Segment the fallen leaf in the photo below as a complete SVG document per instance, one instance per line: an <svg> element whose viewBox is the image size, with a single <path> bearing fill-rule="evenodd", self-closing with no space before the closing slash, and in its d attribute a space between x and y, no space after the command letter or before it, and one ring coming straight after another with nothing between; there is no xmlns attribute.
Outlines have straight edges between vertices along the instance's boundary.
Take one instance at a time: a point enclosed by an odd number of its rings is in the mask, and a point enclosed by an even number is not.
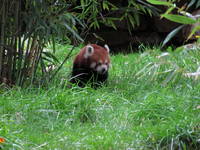
<svg viewBox="0 0 200 150"><path fill-rule="evenodd" d="M0 137L0 143L4 143L5 141L5 139Z"/></svg>

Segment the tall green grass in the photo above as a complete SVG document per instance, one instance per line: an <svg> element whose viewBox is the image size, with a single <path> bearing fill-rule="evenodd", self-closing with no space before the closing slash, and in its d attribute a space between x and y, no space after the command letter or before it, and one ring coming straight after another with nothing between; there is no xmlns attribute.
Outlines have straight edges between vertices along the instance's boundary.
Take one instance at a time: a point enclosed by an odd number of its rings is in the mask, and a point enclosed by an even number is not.
<svg viewBox="0 0 200 150"><path fill-rule="evenodd" d="M40 149L63 149L61 150L70 149L110 149L116 150L127 149L127 150L140 149L200 149L200 108L200 89L199 78L187 77L184 74L188 72L195 72L199 66L200 58L200 51L196 50L190 51L169 52L167 56L162 56L162 52L156 48L152 49L146 48L143 53L127 54L123 54L111 55L112 65L107 85L95 90L89 87L81 89L75 86L68 88L64 83L69 77L73 57L67 62L54 80L50 83L48 87L35 87L25 88L15 87L9 90L1 90L0 103L0 137L5 138L6 142L0 144L1 149L15 149L19 150ZM57 56L61 61L67 53L68 46L57 46ZM74 53L78 52L78 47Z"/></svg>

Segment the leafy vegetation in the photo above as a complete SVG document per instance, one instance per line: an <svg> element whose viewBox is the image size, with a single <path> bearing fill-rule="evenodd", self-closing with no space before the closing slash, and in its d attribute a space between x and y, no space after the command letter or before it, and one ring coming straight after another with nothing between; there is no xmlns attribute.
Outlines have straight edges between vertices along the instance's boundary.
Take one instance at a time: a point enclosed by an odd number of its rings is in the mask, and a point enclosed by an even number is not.
<svg viewBox="0 0 200 150"><path fill-rule="evenodd" d="M78 11L75 10L81 10L77 13L77 15L80 19L85 21L85 24L89 25L88 26L88 30L93 29L99 29L101 24L103 24L111 27L117 30L116 21L127 20L127 23L130 30L133 29L140 24L140 15L143 14L149 14L147 15L151 16L154 14L158 14L158 9L148 3L144 1L138 0L129 0L114 2L115 1L105 0L101 1L97 0L81 0L79 5L79 1L74 4L75 6L78 5L78 7L74 7L75 11L76 12L78 12ZM117 12L118 16L115 15Z"/></svg>
<svg viewBox="0 0 200 150"><path fill-rule="evenodd" d="M44 78L47 77L46 65L50 64L59 63L53 53L55 52L55 42L64 39L71 36L71 39L78 40L82 41L82 38L77 33L76 24L79 24L81 26L85 26L81 22L76 16L66 10L71 6L63 0L55 1L44 0L40 1L32 0L18 0L20 1L12 0L9 1L5 0L1 0L0 12L0 82L10 86L13 85L29 85L39 81L41 78L47 80L49 80ZM45 47L49 44L53 44L54 51L50 53L45 51Z"/></svg>
<svg viewBox="0 0 200 150"><path fill-rule="evenodd" d="M89 87L81 89L75 86L71 88L67 87L63 80L67 80L71 69L71 63L67 61L56 77L46 88L42 87L36 88L32 87L24 89L25 88L16 87L9 90L1 90L0 105L0 136L5 139L5 142L0 144L1 149L104 149L200 149L200 91L199 76L189 77L184 74L187 73L196 72L199 66L200 56L200 50L185 50L172 52L170 46L167 53L162 53L159 49L141 48L142 53L123 55L125 54L119 54L111 57L112 63L108 85L96 90ZM63 60L66 49L70 49L71 47L56 46L59 50L56 54L59 60Z"/></svg>
<svg viewBox="0 0 200 150"><path fill-rule="evenodd" d="M199 15L193 15L188 12L187 13L188 9L192 6L195 6L196 8L200 7L200 2L197 0L193 0L189 3L187 3L183 6L180 8L176 6L176 1L168 1L170 2L155 0L147 0L148 2L152 4L159 5L167 6L168 9L167 9L165 13L161 15L161 18L165 18L171 21L176 22L182 24L183 24L176 28L172 31L171 31L163 42L162 46L163 46L175 36L179 31L185 27L185 25L191 24L195 24L195 26L192 30L190 34L188 35L187 40L189 40L196 32L200 30L200 24L199 26L200 20ZM176 11L176 15L175 13Z"/></svg>
<svg viewBox="0 0 200 150"><path fill-rule="evenodd" d="M36 0L18 0L20 1L12 0L9 1L5 0L1 0L0 12L0 82L10 86L15 85L21 85L19 86L35 84L44 80L48 83L52 76L50 78L45 67L59 63L54 55L55 50L55 41L61 42L66 41L69 43L69 39L74 43L78 43L83 40L89 30L96 28L100 28L100 24L105 24L113 28L117 29L115 22L126 19L130 30L140 24L140 14L147 14L151 15L156 13L157 9L144 1L138 0L131 0L117 3L108 1L88 0L72 1L58 0L44 0L40 1ZM52 44L54 51L50 53L45 51L45 47L49 44ZM120 13L120 17L112 17L116 13ZM64 63L68 57L63 61ZM79 34L84 38L82 39Z"/></svg>
<svg viewBox="0 0 200 150"><path fill-rule="evenodd" d="M122 19L126 19L130 28L133 28L139 24L139 15L143 13L151 15L156 14L158 10L150 4L140 0L135 0L125 1L125 7L118 7L118 5L109 1L86 0L76 1L67 1L63 0L53 1L48 0L44 1L27 1L1 0L0 10L0 82L10 85L16 84L11 90L9 87L0 88L0 149L122 149L200 149L200 106L199 63L200 59L199 50L178 49L174 53L171 47L168 48L166 53L162 53L158 48L153 49L140 47L141 53L133 54L119 54L112 57L113 66L110 71L110 75L108 85L96 90L88 87L81 89L75 86L69 88L67 83L71 69L72 58L79 48L68 46L56 45L55 42L62 42L71 37L74 40L82 40L78 33L77 25L82 27L84 32L93 28L100 28L100 24L104 24L116 28L114 23ZM177 19L177 16L173 16L169 14L172 8L168 8L170 9L162 16L172 20ZM113 18L111 13L121 12L120 18ZM171 3L159 1L160 5L166 5L172 7ZM198 1L192 0L190 5L199 5ZM191 23L191 19L180 18L187 23ZM50 43L52 48L46 48ZM178 30L170 34L174 35ZM27 88L21 87L25 84ZM86 28L85 24L90 25Z"/></svg>

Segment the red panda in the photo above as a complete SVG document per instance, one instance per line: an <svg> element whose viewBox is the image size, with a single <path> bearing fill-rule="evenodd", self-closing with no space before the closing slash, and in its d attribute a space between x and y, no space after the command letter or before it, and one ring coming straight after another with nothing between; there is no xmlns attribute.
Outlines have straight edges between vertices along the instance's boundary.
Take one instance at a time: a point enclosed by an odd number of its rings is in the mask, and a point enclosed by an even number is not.
<svg viewBox="0 0 200 150"><path fill-rule="evenodd" d="M87 83L91 83L92 88L93 87L97 87L106 81L108 77L108 72L110 65L110 58L109 53L110 49L109 49L108 45L106 45L103 47L100 46L95 44L89 44L81 49L81 50L75 58L73 64L72 72L71 83L75 83L79 85L77 86L84 87Z"/></svg>

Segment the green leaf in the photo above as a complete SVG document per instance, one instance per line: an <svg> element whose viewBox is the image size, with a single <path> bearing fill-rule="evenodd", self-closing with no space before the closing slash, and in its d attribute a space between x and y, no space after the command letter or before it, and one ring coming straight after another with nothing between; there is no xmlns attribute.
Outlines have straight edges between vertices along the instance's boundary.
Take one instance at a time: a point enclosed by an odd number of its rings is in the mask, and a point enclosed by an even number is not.
<svg viewBox="0 0 200 150"><path fill-rule="evenodd" d="M52 37L52 41L53 49L53 53L55 53L55 39L53 35Z"/></svg>
<svg viewBox="0 0 200 150"><path fill-rule="evenodd" d="M110 19L106 21L108 22L107 23L116 30L117 30L117 28L113 21Z"/></svg>
<svg viewBox="0 0 200 150"><path fill-rule="evenodd" d="M69 31L78 39L83 42L83 39L70 27L67 23L63 23L63 24L67 29Z"/></svg>
<svg viewBox="0 0 200 150"><path fill-rule="evenodd" d="M103 1L103 9L105 10L109 10L109 8L107 2L108 1Z"/></svg>
<svg viewBox="0 0 200 150"><path fill-rule="evenodd" d="M148 2L155 5L159 5L170 6L174 6L172 3L164 1L152 0L147 0L147 2Z"/></svg>
<svg viewBox="0 0 200 150"><path fill-rule="evenodd" d="M46 57L41 57L41 61L44 61L42 62L47 61L49 63L54 64L55 66L55 61Z"/></svg>
<svg viewBox="0 0 200 150"><path fill-rule="evenodd" d="M192 30L190 34L187 39L188 40L198 31L200 31L200 25L196 26L192 29Z"/></svg>
<svg viewBox="0 0 200 150"><path fill-rule="evenodd" d="M168 34L164 41L163 40L162 47L165 46L166 43L169 42L180 30L186 25L182 25L176 28Z"/></svg>
<svg viewBox="0 0 200 150"><path fill-rule="evenodd" d="M171 7L163 14L168 14L172 12L175 8L176 7Z"/></svg>
<svg viewBox="0 0 200 150"><path fill-rule="evenodd" d="M189 8L197 1L195 0L191 0L191 1L188 5L187 7Z"/></svg>
<svg viewBox="0 0 200 150"><path fill-rule="evenodd" d="M165 14L161 15L161 16L171 21L183 24L192 24L196 23L196 20L185 16L170 14Z"/></svg>
<svg viewBox="0 0 200 150"><path fill-rule="evenodd" d="M132 27L134 28L135 26L135 22L134 18L130 15L128 13L128 18L130 22Z"/></svg>
<svg viewBox="0 0 200 150"><path fill-rule="evenodd" d="M81 0L81 5L83 10L85 6L84 0Z"/></svg>
<svg viewBox="0 0 200 150"><path fill-rule="evenodd" d="M135 23L138 27L140 24L140 19L138 14L137 13L133 13L134 18L135 22Z"/></svg>
<svg viewBox="0 0 200 150"><path fill-rule="evenodd" d="M129 0L128 3L129 8L131 5L134 6L135 6L135 0Z"/></svg>
<svg viewBox="0 0 200 150"><path fill-rule="evenodd" d="M99 29L100 27L100 26L97 20L96 19L90 24L89 28L93 28L92 27L95 29Z"/></svg>
<svg viewBox="0 0 200 150"><path fill-rule="evenodd" d="M147 9L148 14L152 17L152 11L149 9Z"/></svg>
<svg viewBox="0 0 200 150"><path fill-rule="evenodd" d="M58 64L59 62L60 61L56 58L57 57L50 52L41 52L47 57L53 59L53 61L57 62Z"/></svg>
<svg viewBox="0 0 200 150"><path fill-rule="evenodd" d="M112 3L108 1L107 2L107 6L108 4L111 8L111 10L117 10L119 8Z"/></svg>
<svg viewBox="0 0 200 150"><path fill-rule="evenodd" d="M196 4L196 8L199 8L200 6L200 2L199 0Z"/></svg>
<svg viewBox="0 0 200 150"><path fill-rule="evenodd" d="M94 21L94 27L95 29L99 29L100 27L99 23L96 18Z"/></svg>

